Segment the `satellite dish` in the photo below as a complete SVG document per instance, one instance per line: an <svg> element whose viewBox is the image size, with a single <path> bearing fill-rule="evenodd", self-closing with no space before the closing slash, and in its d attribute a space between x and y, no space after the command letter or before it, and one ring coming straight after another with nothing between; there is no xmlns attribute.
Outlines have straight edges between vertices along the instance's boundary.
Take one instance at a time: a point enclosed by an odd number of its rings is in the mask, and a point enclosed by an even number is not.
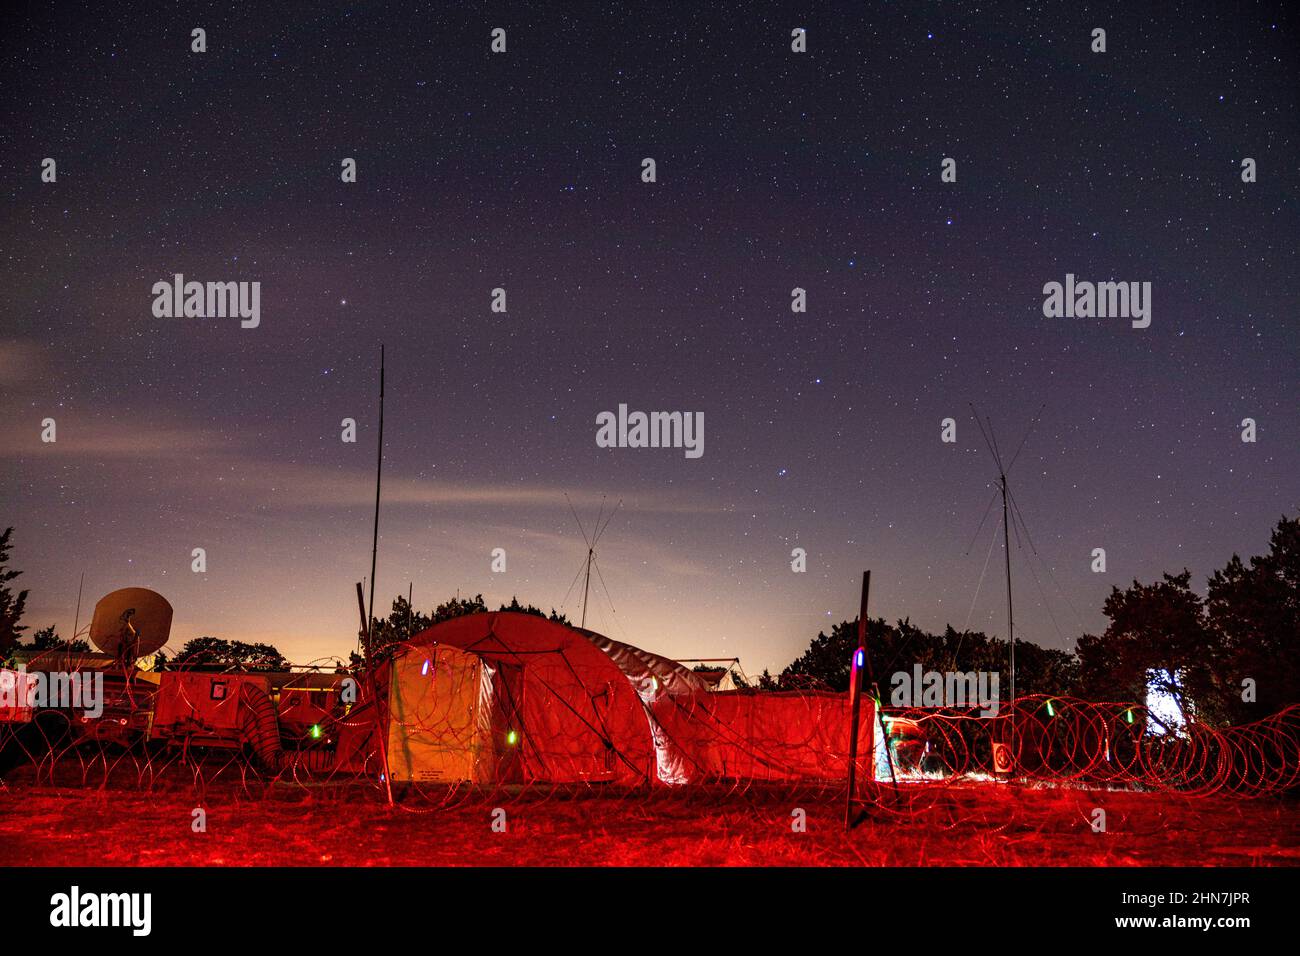
<svg viewBox="0 0 1300 956"><path fill-rule="evenodd" d="M156 652L167 643L173 615L172 605L161 595L151 589L130 587L114 591L101 598L95 607L89 635L91 642L102 651L124 660L133 660Z"/></svg>

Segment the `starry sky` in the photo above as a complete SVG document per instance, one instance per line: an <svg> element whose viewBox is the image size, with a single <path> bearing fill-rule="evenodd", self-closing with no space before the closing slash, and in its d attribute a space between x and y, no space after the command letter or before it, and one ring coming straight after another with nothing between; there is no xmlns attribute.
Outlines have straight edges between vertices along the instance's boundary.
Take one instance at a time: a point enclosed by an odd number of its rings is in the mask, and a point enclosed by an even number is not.
<svg viewBox="0 0 1300 956"><path fill-rule="evenodd" d="M83 625L97 596L128 584L158 588L176 607L172 647L200 634L272 642L299 664L355 647L355 582L369 574L379 345L387 345L386 457L377 582L378 607L413 583L417 607L479 592L579 614L584 526L622 500L601 542L587 625L677 658L738 656L749 673L787 665L821 627L855 615L861 570L873 569L873 614L1006 634L998 514L980 527L997 475L969 407L992 419L1004 456L1043 410L1010 475L1027 536L1012 541L1019 637L1060 648L1105 625L1100 606L1111 586L1189 567L1198 585L1231 555L1263 552L1271 526L1300 503L1297 151L1300 43L1284 4L1097 5L931 3L436 5L321 2L283 14L243 5L11 6L0 25L0 414L0 525L16 526L13 560L31 594L26 624L71 630L83 571ZM154 318L152 285L177 273L202 281L261 281L261 327L241 330L238 319ZM1152 326L1137 331L1123 318L1044 318L1042 286L1066 278L1152 282ZM705 451L597 448L595 415L618 408L705 413ZM1107 29L1107 53L1090 52L1092 28ZM792 288L807 289L807 313L790 311ZM507 52L489 52L492 28L506 29ZM807 573L791 572L791 549L807 549ZM943 158L957 159L957 183L940 182ZM190 52L192 28L206 29L207 53ZM790 51L792 29L807 30L808 53ZM1242 183L1241 158L1256 159L1258 182ZM339 440L344 417L358 421L356 444ZM41 183L42 158L57 160L57 182ZM506 549L507 572L491 573L491 549ZM191 572L192 548L206 549L207 573ZM357 159L357 182L340 181L343 158ZM507 289L507 313L490 311L495 287ZM1257 420L1258 442L1239 439L1245 417ZM657 182L641 182L643 158L656 159ZM44 418L57 420L57 442L40 441ZM939 440L946 417L957 419L957 442ZM1090 571L1100 546L1108 571Z"/></svg>

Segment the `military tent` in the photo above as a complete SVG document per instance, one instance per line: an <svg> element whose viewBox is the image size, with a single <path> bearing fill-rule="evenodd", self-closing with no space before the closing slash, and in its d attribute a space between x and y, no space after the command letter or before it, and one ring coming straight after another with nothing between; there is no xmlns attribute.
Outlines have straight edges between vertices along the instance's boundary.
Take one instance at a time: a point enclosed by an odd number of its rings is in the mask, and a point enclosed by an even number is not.
<svg viewBox="0 0 1300 956"><path fill-rule="evenodd" d="M845 775L849 716L844 694L712 693L702 676L671 660L587 630L522 612L469 614L437 624L405 642L375 674L373 700L379 702L378 720L371 701L345 718L340 732L338 768L377 772L385 755L393 783L568 783L636 785L652 781L675 784L723 779L764 780L839 779ZM378 748L372 728L382 726L386 754ZM862 734L869 752L871 735Z"/></svg>

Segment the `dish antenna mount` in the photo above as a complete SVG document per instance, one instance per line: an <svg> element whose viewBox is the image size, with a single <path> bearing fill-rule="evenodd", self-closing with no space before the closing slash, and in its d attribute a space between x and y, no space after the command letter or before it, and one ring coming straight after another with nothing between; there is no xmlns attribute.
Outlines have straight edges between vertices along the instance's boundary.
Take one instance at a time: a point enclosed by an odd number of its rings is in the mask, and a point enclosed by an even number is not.
<svg viewBox="0 0 1300 956"><path fill-rule="evenodd" d="M150 589L130 587L113 591L99 600L95 607L89 634L91 642L101 651L125 662L130 662L158 651L168 642L174 609L162 595Z"/></svg>

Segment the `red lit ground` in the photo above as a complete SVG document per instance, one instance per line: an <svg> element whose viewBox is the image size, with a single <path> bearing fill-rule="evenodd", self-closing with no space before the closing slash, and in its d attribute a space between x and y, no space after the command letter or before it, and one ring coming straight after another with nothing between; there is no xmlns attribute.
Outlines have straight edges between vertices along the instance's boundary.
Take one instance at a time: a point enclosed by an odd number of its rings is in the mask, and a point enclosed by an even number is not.
<svg viewBox="0 0 1300 956"><path fill-rule="evenodd" d="M735 795L512 798L480 799L431 813L420 802L388 810L369 789L311 790L285 785L253 800L232 784L208 789L206 834L191 832L192 810L199 805L191 788L142 791L30 788L13 784L0 791L0 865L545 865L822 865L1107 865L1300 865L1300 806L1295 799L1192 799L1170 794L1023 789L993 783L947 790L931 809L911 819L876 817L845 836L841 798ZM493 833L490 826L493 806L507 810L507 833ZM1094 806L1107 810L1107 832L1094 833L1089 823ZM807 811L807 833L791 832L791 809Z"/></svg>

